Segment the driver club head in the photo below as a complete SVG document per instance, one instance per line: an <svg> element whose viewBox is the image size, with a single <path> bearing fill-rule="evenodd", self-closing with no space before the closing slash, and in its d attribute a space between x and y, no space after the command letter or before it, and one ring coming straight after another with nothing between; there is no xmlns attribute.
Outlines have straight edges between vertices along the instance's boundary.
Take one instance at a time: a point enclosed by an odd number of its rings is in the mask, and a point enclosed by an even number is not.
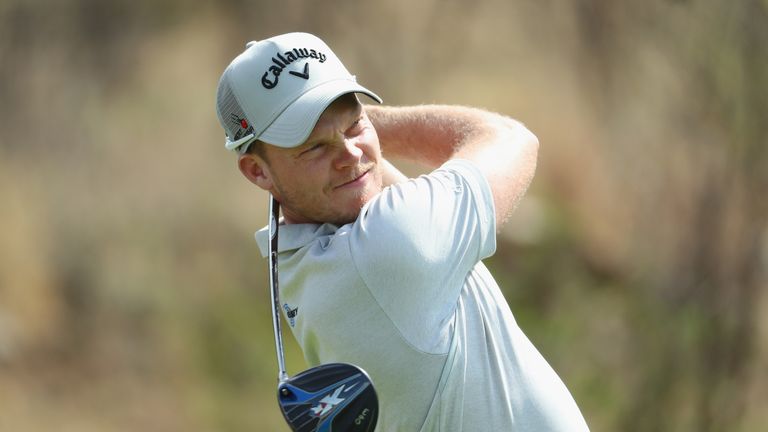
<svg viewBox="0 0 768 432"><path fill-rule="evenodd" d="M294 432L372 432L375 428L378 417L378 399L371 380L365 371L354 365L343 363L331 363L317 366L279 383L278 388L278 401L282 412L288 424Z"/></svg>

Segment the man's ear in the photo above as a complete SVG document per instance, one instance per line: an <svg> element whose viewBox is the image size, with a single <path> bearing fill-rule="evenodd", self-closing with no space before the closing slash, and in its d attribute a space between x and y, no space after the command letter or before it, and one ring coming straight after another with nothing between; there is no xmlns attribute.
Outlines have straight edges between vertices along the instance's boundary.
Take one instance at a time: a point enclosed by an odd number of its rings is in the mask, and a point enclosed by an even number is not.
<svg viewBox="0 0 768 432"><path fill-rule="evenodd" d="M242 174L250 181L262 189L269 191L273 188L272 176L265 161L257 155L246 153L238 157L238 167Z"/></svg>

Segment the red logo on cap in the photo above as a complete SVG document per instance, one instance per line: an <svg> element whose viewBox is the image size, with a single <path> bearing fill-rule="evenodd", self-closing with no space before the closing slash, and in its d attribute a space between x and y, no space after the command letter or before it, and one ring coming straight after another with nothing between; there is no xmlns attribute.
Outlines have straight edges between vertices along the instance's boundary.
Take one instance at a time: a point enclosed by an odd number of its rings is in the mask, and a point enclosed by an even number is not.
<svg viewBox="0 0 768 432"><path fill-rule="evenodd" d="M230 115L230 119L233 123L238 125L243 129L248 129L249 127L248 121L244 118L243 118L233 113L231 114Z"/></svg>

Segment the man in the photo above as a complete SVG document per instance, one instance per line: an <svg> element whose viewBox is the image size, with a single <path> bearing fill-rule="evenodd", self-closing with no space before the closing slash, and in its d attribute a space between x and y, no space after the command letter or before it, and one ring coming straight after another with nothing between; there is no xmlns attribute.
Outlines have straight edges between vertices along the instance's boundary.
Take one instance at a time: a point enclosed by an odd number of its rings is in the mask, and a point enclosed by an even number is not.
<svg viewBox="0 0 768 432"><path fill-rule="evenodd" d="M354 363L369 372L380 398L379 431L587 431L583 417L561 380L519 329L501 292L481 260L494 254L497 230L525 193L535 171L538 139L521 124L500 115L466 107L444 106L392 107L361 105L356 94L364 94L381 103L376 94L358 84L326 44L308 33L291 33L252 43L227 67L220 81L217 102L219 120L227 133L226 148L239 152L238 167L247 179L275 196L283 210L279 249L281 296L286 317L309 365L333 362ZM408 180L381 155L421 163L433 170L430 174ZM267 256L267 233L265 228L255 235L262 253Z"/></svg>

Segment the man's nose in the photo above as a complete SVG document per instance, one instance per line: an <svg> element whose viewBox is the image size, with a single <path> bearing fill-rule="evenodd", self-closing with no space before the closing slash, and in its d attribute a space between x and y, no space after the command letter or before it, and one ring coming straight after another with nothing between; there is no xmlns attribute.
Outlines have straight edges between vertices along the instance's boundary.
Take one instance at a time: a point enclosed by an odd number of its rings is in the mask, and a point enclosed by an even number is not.
<svg viewBox="0 0 768 432"><path fill-rule="evenodd" d="M341 169L358 165L363 155L363 150L359 147L356 139L344 139L338 144L341 146L338 157L336 159L336 168Z"/></svg>

